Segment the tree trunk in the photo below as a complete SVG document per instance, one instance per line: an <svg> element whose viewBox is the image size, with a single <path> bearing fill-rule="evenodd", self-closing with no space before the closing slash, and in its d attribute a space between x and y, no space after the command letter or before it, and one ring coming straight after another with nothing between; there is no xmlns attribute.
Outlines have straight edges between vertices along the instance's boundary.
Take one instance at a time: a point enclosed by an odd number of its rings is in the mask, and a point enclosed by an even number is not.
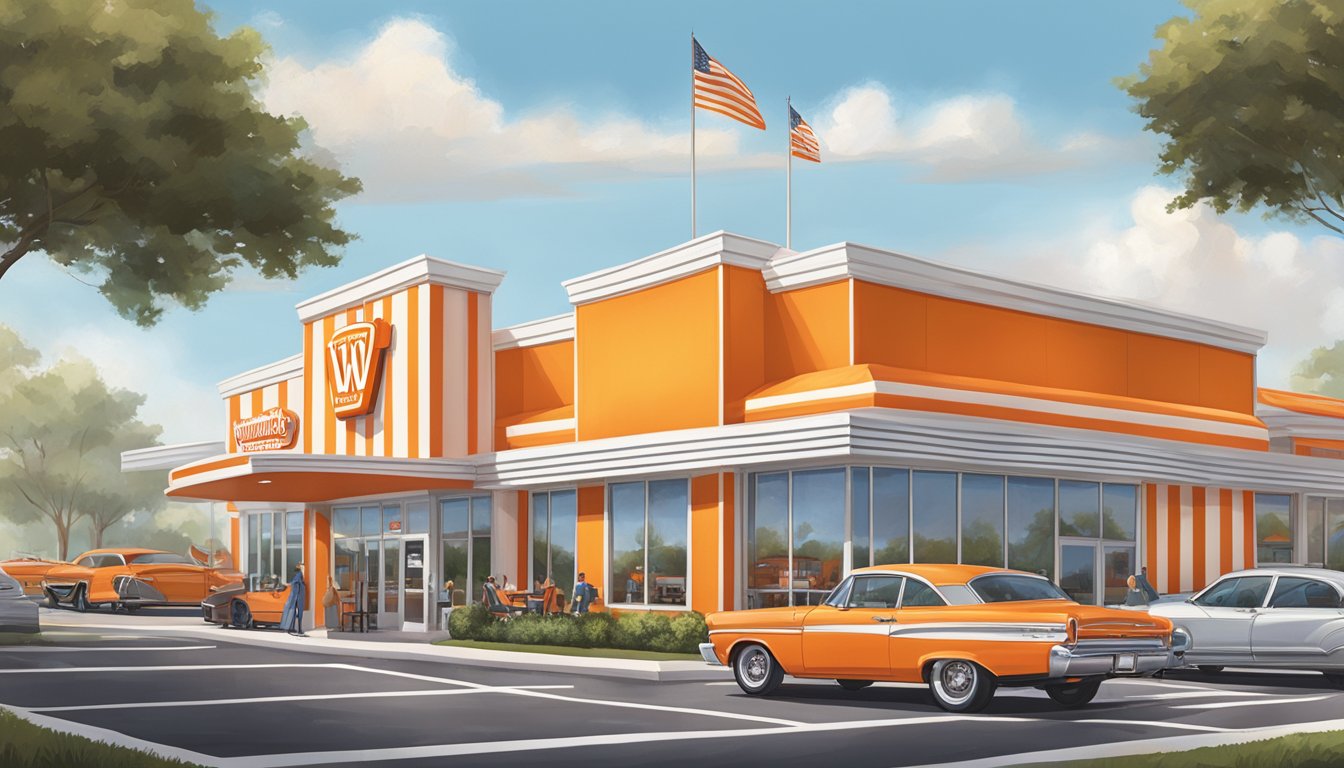
<svg viewBox="0 0 1344 768"><path fill-rule="evenodd" d="M91 523L92 533L92 549L101 549L103 546L103 538L107 526L102 525L95 523Z"/></svg>
<svg viewBox="0 0 1344 768"><path fill-rule="evenodd" d="M58 559L62 561L68 561L69 535L69 527L59 516L54 519L56 529L58 549Z"/></svg>

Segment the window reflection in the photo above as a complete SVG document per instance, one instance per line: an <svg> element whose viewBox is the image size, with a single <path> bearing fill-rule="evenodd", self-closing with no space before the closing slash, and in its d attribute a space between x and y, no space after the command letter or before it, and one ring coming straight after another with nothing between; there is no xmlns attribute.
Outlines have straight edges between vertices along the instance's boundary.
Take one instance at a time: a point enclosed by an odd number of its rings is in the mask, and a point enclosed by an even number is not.
<svg viewBox="0 0 1344 768"><path fill-rule="evenodd" d="M1059 536L1095 537L1099 535L1099 483L1062 480L1059 483Z"/></svg>
<svg viewBox="0 0 1344 768"><path fill-rule="evenodd" d="M840 582L845 526L845 512L844 499L845 477L843 468L792 472L793 575L791 587L795 592L795 604L815 604Z"/></svg>
<svg viewBox="0 0 1344 768"><path fill-rule="evenodd" d="M1007 483L1008 545L1008 558L1007 567L1040 574L1054 579L1055 514L1055 481L1045 478L1009 477Z"/></svg>
<svg viewBox="0 0 1344 768"><path fill-rule="evenodd" d="M1288 563L1293 561L1294 532L1291 519L1291 499L1288 495L1266 494L1255 494L1255 507L1258 563Z"/></svg>
<svg viewBox="0 0 1344 768"><path fill-rule="evenodd" d="M873 560L875 565L905 563L910 562L909 538L910 504L909 470L874 467L872 471L873 493L873 535L875 551Z"/></svg>
<svg viewBox="0 0 1344 768"><path fill-rule="evenodd" d="M614 483L609 486L609 514L611 529L612 590L613 602L682 605L686 604L687 540L689 501L689 481L682 479L626 483Z"/></svg>
<svg viewBox="0 0 1344 768"><path fill-rule="evenodd" d="M1102 529L1102 537L1106 539L1131 541L1136 539L1138 503L1138 489L1136 485L1103 484L1102 501L1103 514Z"/></svg>
<svg viewBox="0 0 1344 768"><path fill-rule="evenodd" d="M870 535L871 515L870 498L871 488L869 467L851 469L851 567L858 568L871 565L870 558Z"/></svg>
<svg viewBox="0 0 1344 768"><path fill-rule="evenodd" d="M957 563L957 477L956 473L916 471L913 473L912 502L914 529L914 561L928 563Z"/></svg>
<svg viewBox="0 0 1344 768"><path fill-rule="evenodd" d="M749 511L748 526L749 531L747 584L749 589L757 592L756 606L771 606L788 605L788 473L758 474L754 484L753 503Z"/></svg>
<svg viewBox="0 0 1344 768"><path fill-rule="evenodd" d="M1003 529L1004 525L1004 478L1000 476L966 474L962 476L961 547L961 562L971 564L1002 567L1004 563Z"/></svg>

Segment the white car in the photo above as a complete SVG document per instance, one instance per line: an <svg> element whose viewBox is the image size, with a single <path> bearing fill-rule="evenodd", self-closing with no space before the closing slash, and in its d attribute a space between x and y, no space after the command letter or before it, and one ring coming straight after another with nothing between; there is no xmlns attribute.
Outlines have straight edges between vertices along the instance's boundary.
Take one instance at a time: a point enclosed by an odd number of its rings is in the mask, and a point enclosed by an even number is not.
<svg viewBox="0 0 1344 768"><path fill-rule="evenodd" d="M1167 618L1189 635L1190 645L1185 655L1186 663L1214 673L1227 665L1318 670L1335 684L1344 687L1344 572L1304 567L1281 566L1251 569L1226 574L1205 589L1182 601L1156 602L1149 607L1149 614Z"/></svg>

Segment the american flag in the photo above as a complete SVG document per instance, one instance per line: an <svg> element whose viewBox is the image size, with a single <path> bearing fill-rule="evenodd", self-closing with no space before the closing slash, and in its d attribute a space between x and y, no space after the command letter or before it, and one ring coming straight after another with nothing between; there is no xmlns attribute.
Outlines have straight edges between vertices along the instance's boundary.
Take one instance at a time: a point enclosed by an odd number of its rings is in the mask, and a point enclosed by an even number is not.
<svg viewBox="0 0 1344 768"><path fill-rule="evenodd" d="M750 89L726 68L707 54L701 46L692 37L693 53L694 106L724 115L756 128L765 130L765 123Z"/></svg>
<svg viewBox="0 0 1344 768"><path fill-rule="evenodd" d="M819 142L817 137L812 129L790 105L790 135L791 153L793 157L820 163L821 161Z"/></svg>

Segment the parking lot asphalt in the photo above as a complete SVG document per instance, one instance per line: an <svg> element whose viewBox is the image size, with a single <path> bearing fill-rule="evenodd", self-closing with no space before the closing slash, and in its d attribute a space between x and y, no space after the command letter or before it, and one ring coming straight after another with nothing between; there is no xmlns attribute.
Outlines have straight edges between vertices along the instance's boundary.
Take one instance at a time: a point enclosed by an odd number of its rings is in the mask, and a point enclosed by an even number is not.
<svg viewBox="0 0 1344 768"><path fill-rule="evenodd" d="M1252 740L1281 730L1344 729L1344 693L1316 674L1227 671L1221 673L1175 672L1160 680L1107 681L1092 706L1065 710L1034 689L1000 689L988 710L976 715L953 715L936 708L923 686L883 684L848 693L829 681L788 681L775 697L747 697L731 682L652 682L464 667L448 663L383 660L241 645L232 642L124 634L98 636L67 630L55 646L0 647L0 704L39 724L223 768L334 764L388 767L444 765L513 766L525 761L548 766L667 765L843 764L856 766L1005 765L1027 761L1185 748L1213 741Z"/></svg>

